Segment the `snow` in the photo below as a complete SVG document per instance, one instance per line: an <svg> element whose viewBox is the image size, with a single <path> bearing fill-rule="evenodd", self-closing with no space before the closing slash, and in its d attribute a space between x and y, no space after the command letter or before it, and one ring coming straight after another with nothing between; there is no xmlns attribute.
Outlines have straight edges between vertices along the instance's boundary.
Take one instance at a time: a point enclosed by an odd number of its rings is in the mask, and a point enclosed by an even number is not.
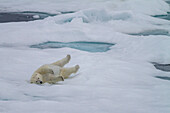
<svg viewBox="0 0 170 113"><path fill-rule="evenodd" d="M170 81L157 78L155 76L163 76L170 77L169 72L157 70L151 62L155 62L169 64L170 62L170 35L154 35L140 36L128 35L154 30L162 30L170 33L170 21L152 17L152 15L165 14L169 11L169 6L164 0L106 0L88 0L84 1L78 0L50 0L46 1L22 0L15 1L5 0L0 0L0 11L35 11L55 13L66 11L76 11L75 13L63 14L41 20L26 22L20 22L0 23L0 60L1 64L0 69L0 113L54 113L58 112L63 113L114 113L169 113L170 109L169 105ZM41 65L54 62L66 56L67 54L71 54L72 58L69 64L65 65L68 67L78 64L80 65L80 69L78 73L73 75L64 81L53 85L46 84L42 85L30 84L29 80L33 72ZM108 52L102 52L92 53L75 49L68 48L52 49L38 49L28 47L31 45L42 43L47 41L68 42L80 41L101 42L116 43Z"/></svg>
<svg viewBox="0 0 170 113"><path fill-rule="evenodd" d="M37 18L41 18L40 17L39 15L34 15L36 16L32 16L37 19Z"/></svg>

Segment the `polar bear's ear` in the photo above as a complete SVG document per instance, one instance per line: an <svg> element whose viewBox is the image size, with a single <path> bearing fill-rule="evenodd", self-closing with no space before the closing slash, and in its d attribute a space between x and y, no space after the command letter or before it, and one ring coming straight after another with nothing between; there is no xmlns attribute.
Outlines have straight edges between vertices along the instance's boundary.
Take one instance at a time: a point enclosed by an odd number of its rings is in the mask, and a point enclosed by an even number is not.
<svg viewBox="0 0 170 113"><path fill-rule="evenodd" d="M28 82L32 84L34 82L32 80L28 81Z"/></svg>
<svg viewBox="0 0 170 113"><path fill-rule="evenodd" d="M31 80L26 80L27 83L32 83Z"/></svg>

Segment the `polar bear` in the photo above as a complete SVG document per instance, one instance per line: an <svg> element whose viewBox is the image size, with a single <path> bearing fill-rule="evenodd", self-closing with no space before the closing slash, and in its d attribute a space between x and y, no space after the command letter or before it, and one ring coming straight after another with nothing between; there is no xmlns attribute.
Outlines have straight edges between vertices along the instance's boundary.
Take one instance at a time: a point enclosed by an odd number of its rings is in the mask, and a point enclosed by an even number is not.
<svg viewBox="0 0 170 113"><path fill-rule="evenodd" d="M64 68L64 65L68 63L70 61L71 57L72 56L68 55L66 57L58 61L51 64L47 64L43 65L34 72L30 80L30 83L41 84L45 83L54 84L59 81L64 81L64 79L69 77L72 73L76 73L78 71L79 67L79 65L77 65L73 67L68 68Z"/></svg>

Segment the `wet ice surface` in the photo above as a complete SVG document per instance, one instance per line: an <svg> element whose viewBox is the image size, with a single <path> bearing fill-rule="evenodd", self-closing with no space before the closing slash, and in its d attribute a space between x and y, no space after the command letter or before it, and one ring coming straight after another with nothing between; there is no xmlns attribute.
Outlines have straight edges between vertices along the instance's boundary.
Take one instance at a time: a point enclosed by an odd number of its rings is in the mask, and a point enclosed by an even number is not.
<svg viewBox="0 0 170 113"><path fill-rule="evenodd" d="M32 48L46 49L49 48L59 48L68 47L84 51L93 52L105 52L111 49L109 48L115 44L111 43L97 42L78 41L80 42L59 42L50 41L42 43L38 44L29 46Z"/></svg>

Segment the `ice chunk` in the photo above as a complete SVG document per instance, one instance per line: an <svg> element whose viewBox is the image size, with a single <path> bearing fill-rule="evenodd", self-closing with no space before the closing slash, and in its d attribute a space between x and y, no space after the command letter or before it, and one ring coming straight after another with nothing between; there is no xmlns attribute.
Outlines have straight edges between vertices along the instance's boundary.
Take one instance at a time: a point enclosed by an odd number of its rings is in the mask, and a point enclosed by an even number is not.
<svg viewBox="0 0 170 113"><path fill-rule="evenodd" d="M68 15L61 15L60 17L56 17L55 20L55 21L57 24L61 24L70 22L75 18L80 18L82 19L84 23L100 22L107 22L113 20L126 20L132 17L132 16L131 12L125 11L127 12L122 11L122 12L110 13L103 9L88 9L86 10L82 10L76 13Z"/></svg>
<svg viewBox="0 0 170 113"><path fill-rule="evenodd" d="M38 19L39 18L41 17L38 15L34 15L33 17Z"/></svg>

